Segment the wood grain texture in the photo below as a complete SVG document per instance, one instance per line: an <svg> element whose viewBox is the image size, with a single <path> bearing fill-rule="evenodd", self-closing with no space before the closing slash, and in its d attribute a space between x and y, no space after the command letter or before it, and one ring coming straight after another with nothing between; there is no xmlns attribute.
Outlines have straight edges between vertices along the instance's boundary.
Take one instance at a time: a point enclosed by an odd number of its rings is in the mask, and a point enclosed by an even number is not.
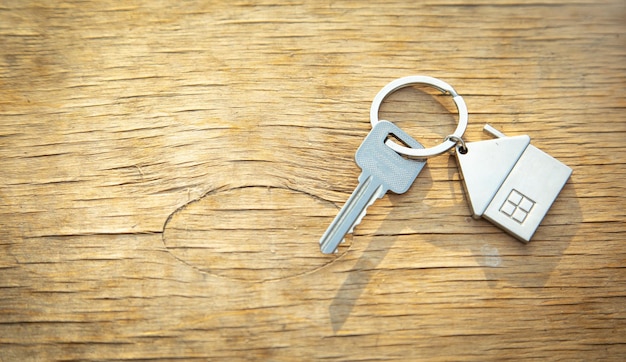
<svg viewBox="0 0 626 362"><path fill-rule="evenodd" d="M4 1L0 2L0 344L0 361L169 360L347 360L351 361L622 360L626 359L626 214L625 210L626 4L622 1L398 1L367 2L187 1ZM533 144L575 169L574 173L529 245L522 245L486 221L471 219L453 156L433 157L408 193L379 199L337 256L319 255L316 241L355 186L359 171L353 161L354 153L369 129L369 105L377 91L394 78L416 74L438 77L453 85L469 104L470 124L464 136L469 142L489 138L480 131L487 122L509 135L530 134ZM434 145L455 128L456 114L452 99L418 86L394 93L383 105L380 116L393 121L427 146Z"/></svg>

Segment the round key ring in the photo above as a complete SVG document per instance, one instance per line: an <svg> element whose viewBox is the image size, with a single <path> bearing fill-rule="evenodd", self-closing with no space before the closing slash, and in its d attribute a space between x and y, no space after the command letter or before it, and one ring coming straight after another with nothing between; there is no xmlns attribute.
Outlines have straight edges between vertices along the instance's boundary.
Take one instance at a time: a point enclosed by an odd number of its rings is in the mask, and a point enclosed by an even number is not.
<svg viewBox="0 0 626 362"><path fill-rule="evenodd" d="M443 92L452 96L457 108L459 115L458 125L454 133L446 137L444 142L436 146L423 149L411 148L403 146L390 139L384 143L398 153L408 156L419 158L425 158L441 154L447 151L456 145L462 137L467 127L468 119L468 112L467 107L463 99L450 85L443 81L436 78L425 76L408 76L392 81L380 90L373 100L370 112L370 121L373 127L379 122L378 115L380 107L385 98L395 91L405 87L417 84L423 84L431 86Z"/></svg>

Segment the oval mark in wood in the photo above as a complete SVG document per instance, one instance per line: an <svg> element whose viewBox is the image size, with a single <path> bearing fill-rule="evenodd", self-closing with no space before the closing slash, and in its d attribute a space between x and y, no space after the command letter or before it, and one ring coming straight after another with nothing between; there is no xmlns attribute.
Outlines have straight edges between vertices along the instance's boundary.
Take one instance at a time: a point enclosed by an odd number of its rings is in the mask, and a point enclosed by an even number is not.
<svg viewBox="0 0 626 362"><path fill-rule="evenodd" d="M331 263L346 252L352 240L349 235L334 256L321 254L319 250L319 239L338 211L337 205L305 193L283 188L255 186L210 192L202 197L185 205L170 215L164 227L163 240L166 247L178 259L204 272L239 280L262 281L281 279L311 272Z"/></svg>

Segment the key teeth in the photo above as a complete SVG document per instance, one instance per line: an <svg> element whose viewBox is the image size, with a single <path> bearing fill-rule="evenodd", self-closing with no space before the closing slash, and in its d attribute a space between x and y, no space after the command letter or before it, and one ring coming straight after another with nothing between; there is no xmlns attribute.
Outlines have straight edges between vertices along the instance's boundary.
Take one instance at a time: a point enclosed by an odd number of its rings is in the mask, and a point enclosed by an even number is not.
<svg viewBox="0 0 626 362"><path fill-rule="evenodd" d="M375 195L375 197L372 197L361 213L357 218L347 233L348 234L352 234L356 226L360 224L364 217L367 213L367 209L378 199L383 198L381 197L385 195L384 189L380 188Z"/></svg>
<svg viewBox="0 0 626 362"><path fill-rule="evenodd" d="M356 226L359 225L366 214L366 211L364 210L355 221L348 232L348 234L352 234L353 233Z"/></svg>
<svg viewBox="0 0 626 362"><path fill-rule="evenodd" d="M362 220L366 214L367 208L373 204L376 200L382 198L388 189L384 185L372 183L372 177L370 176L365 178L359 177L359 184L344 206L342 208L320 240L321 251L325 254L329 254L337 252L337 246L345 242L345 235L353 233L354 229ZM350 220L356 211L355 206L348 203L354 203L359 198L368 197L366 204L350 226L348 231L343 234L341 240L338 234L341 230L345 230L346 224L339 224ZM364 205L360 201L357 205ZM333 250L330 249L334 246Z"/></svg>

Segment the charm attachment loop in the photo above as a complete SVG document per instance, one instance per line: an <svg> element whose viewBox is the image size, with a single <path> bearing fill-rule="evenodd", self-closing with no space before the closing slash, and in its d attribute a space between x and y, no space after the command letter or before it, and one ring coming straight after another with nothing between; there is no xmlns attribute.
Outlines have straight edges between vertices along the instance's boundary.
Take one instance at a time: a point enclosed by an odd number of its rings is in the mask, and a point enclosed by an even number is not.
<svg viewBox="0 0 626 362"><path fill-rule="evenodd" d="M462 154L466 154L468 150L465 141L461 138L454 135L447 135L449 136L445 137L445 141L453 141L456 143L457 147L457 152L459 152Z"/></svg>

